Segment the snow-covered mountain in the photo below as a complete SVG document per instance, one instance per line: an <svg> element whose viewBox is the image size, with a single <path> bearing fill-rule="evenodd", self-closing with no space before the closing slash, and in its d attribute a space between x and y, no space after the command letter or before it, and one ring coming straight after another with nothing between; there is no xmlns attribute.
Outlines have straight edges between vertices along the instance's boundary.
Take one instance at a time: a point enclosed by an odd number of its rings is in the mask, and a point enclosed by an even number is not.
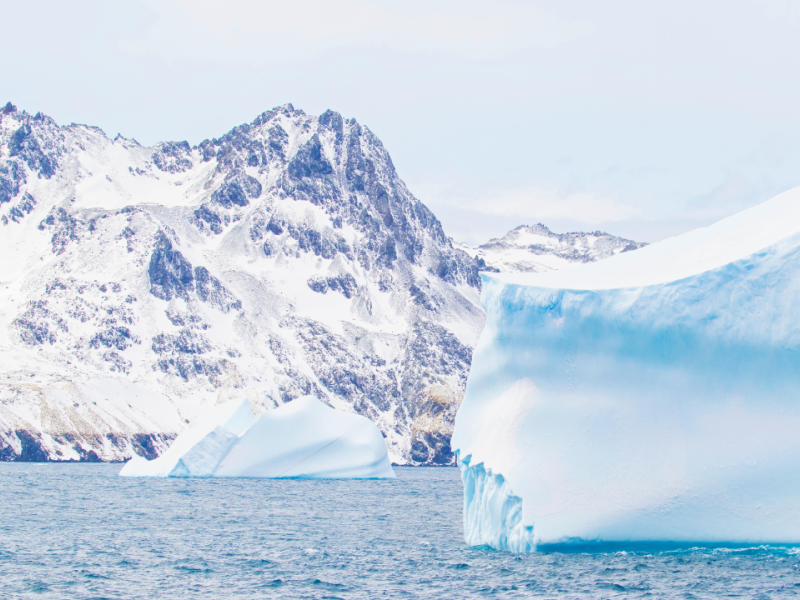
<svg viewBox="0 0 800 600"><path fill-rule="evenodd" d="M484 316L479 302L480 270L541 270L594 260L641 245L604 234L552 234L544 226L522 227L477 249L453 244L434 215L406 189L381 143L367 128L330 110L316 118L285 104L218 138L192 147L186 142L166 142L149 148L119 136L111 140L98 128L82 125L60 126L46 115L21 112L9 103L0 116L0 460L121 460L136 454L154 458L208 406L247 397L258 413L310 392L336 408L365 415L375 422L385 436L392 461L402 464L453 464L449 440Z"/></svg>
<svg viewBox="0 0 800 600"><path fill-rule="evenodd" d="M580 264L604 259L620 253L637 249L646 245L598 231L589 233L577 232L555 234L542 224L531 226L519 226L501 238L492 240L482 245L475 247L464 244L455 245L479 260L481 270L496 272L542 272L561 269Z"/></svg>
<svg viewBox="0 0 800 600"><path fill-rule="evenodd" d="M337 409L357 412L373 420L385 436L391 459L398 463L452 464L449 443L455 412L462 397L473 348L485 320L479 304L480 279L476 260L452 245L435 216L405 188L382 144L367 128L330 110L315 118L287 104L259 115L254 121L192 148L186 141L146 147L120 136L110 140L99 128L82 125L60 126L44 114L31 115L7 104L0 117L0 460L121 460L135 453L153 458L208 405L247 397L259 412L312 392Z"/></svg>

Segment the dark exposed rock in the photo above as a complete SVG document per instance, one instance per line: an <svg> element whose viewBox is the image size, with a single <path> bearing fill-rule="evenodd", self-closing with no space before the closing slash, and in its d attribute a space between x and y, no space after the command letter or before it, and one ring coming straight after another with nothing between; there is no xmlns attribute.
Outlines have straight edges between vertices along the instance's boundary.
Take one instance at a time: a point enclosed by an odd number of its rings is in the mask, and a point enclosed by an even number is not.
<svg viewBox="0 0 800 600"><path fill-rule="evenodd" d="M180 331L178 335L159 334L153 338L151 348L159 357L154 367L166 374L173 374L186 381L199 376L206 376L212 384L216 384L226 367L227 361L223 359L213 359L202 356L212 350L212 346L204 336L191 329L186 328Z"/></svg>
<svg viewBox="0 0 800 600"><path fill-rule="evenodd" d="M433 323L418 322L414 327L406 346L402 363L404 367L400 375L400 388L406 410L417 420L438 422L443 427L437 430L423 429L414 432L412 439L411 457L414 462L425 464L454 464L454 457L449 445L450 434L461 398L438 390L444 374L455 379L455 389L463 389L468 375L472 356L472 350L463 344L451 333L442 327Z"/></svg>
<svg viewBox="0 0 800 600"><path fill-rule="evenodd" d="M344 338L329 331L321 324L312 320L288 319L297 329L298 337L306 352L320 382L329 393L348 399L360 413L373 418L377 416L376 409L385 410L400 398L394 371L386 368L375 369L376 366L385 366L385 362L377 356L357 354Z"/></svg>
<svg viewBox="0 0 800 600"><path fill-rule="evenodd" d="M193 270L191 265L179 251L173 249L172 242L160 231L151 257L148 272L151 285L151 294L163 300L169 300L176 297L188 300L191 293L196 291L197 296L201 301L211 304L223 312L241 309L241 302L232 295L217 278L213 277L205 267L198 267Z"/></svg>
<svg viewBox="0 0 800 600"><path fill-rule="evenodd" d="M26 118L21 125L11 137L8 143L9 157L18 157L24 161L28 168L37 173L41 177L49 179L54 175L58 167L56 148L52 142L45 140L34 134L34 129L30 123L30 118ZM50 118L37 113L33 120L46 120L48 125L56 126Z"/></svg>
<svg viewBox="0 0 800 600"><path fill-rule="evenodd" d="M230 208L234 205L242 207L250 204L246 194L238 182L232 182L227 182L218 190L212 196L212 200L224 208Z"/></svg>
<svg viewBox="0 0 800 600"><path fill-rule="evenodd" d="M20 188L26 181L25 172L21 162L17 160L9 160L4 164L0 166L0 204L8 202L19 194Z"/></svg>
<svg viewBox="0 0 800 600"><path fill-rule="evenodd" d="M126 226L115 239L120 240L125 240L126 244L127 252L133 252L133 241L136 235L134 230L130 227Z"/></svg>
<svg viewBox="0 0 800 600"><path fill-rule="evenodd" d="M162 358L157 361L156 366L163 373L176 375L185 381L188 381L197 377L205 376L213 384L218 384L218 378L224 371L227 361L210 359L193 355L175 355L166 358Z"/></svg>
<svg viewBox="0 0 800 600"><path fill-rule="evenodd" d="M324 294L330 291L334 291L342 293L348 299L352 298L357 292L357 285L353 276L349 274L345 274L332 277L327 277L316 276L309 279L307 284L313 291Z"/></svg>
<svg viewBox="0 0 800 600"><path fill-rule="evenodd" d="M78 223L77 219L63 208L59 208L51 210L47 217L37 226L41 230L50 229L54 231L51 239L52 252L59 255L64 253L67 245L71 242L79 241L78 230Z"/></svg>
<svg viewBox="0 0 800 600"><path fill-rule="evenodd" d="M21 316L14 320L13 324L18 331L21 339L25 344L33 346L48 343L52 345L57 341L56 330L68 331L66 323L59 316L52 313L47 306L47 301L40 300L30 302L27 309Z"/></svg>
<svg viewBox="0 0 800 600"><path fill-rule="evenodd" d="M21 450L15 460L22 462L45 462L49 461L49 456L46 450L42 445L40 437L36 434L23 430L16 430L15 434L20 441L21 445Z"/></svg>
<svg viewBox="0 0 800 600"><path fill-rule="evenodd" d="M241 173L225 181L221 187L212 194L212 201L225 208L230 208L234 206L244 207L248 205L250 199L254 199L260 196L262 189L261 184L254 178L248 175Z"/></svg>
<svg viewBox="0 0 800 600"><path fill-rule="evenodd" d="M423 432L412 442L411 449L411 456L414 461L423 464L430 464L434 465L447 466L455 464L455 457L450 446L450 436L440 432Z"/></svg>
<svg viewBox="0 0 800 600"><path fill-rule="evenodd" d="M264 143L258 140L254 140L247 148L248 153L247 155L246 162L247 166L253 167L257 167L266 165L268 161L264 148Z"/></svg>
<svg viewBox="0 0 800 600"><path fill-rule="evenodd" d="M264 238L267 220L265 212L262 208L262 210L257 210L250 215L250 227L249 236L251 241L258 242Z"/></svg>
<svg viewBox="0 0 800 600"><path fill-rule="evenodd" d="M201 329L207 329L207 326L200 317L197 316L190 313L181 313L171 310L166 310L165 313L170 322L174 325L182 327L189 326L197 327Z"/></svg>
<svg viewBox="0 0 800 600"><path fill-rule="evenodd" d="M329 128L337 132L343 132L343 120L341 114L335 111L328 109L319 116L318 121L321 126Z"/></svg>
<svg viewBox="0 0 800 600"><path fill-rule="evenodd" d="M120 351L124 351L138 341L136 337L131 332L127 327L110 327L97 333L91 338L90 347L95 348L105 347L108 348L114 348Z"/></svg>
<svg viewBox="0 0 800 600"><path fill-rule="evenodd" d="M210 350L211 346L207 339L201 335L190 329L184 329L177 335L159 334L154 337L152 341L152 349L155 353L160 354L174 353L181 354L204 354Z"/></svg>
<svg viewBox="0 0 800 600"><path fill-rule="evenodd" d="M28 192L23 197L9 212L9 216L11 220L17 223L32 211L36 205L36 201Z"/></svg>
<svg viewBox="0 0 800 600"><path fill-rule="evenodd" d="M199 299L214 306L226 314L232 310L240 310L242 306L241 301L228 291L218 279L210 275L209 271L204 267L195 267L195 278L196 292Z"/></svg>
<svg viewBox="0 0 800 600"><path fill-rule="evenodd" d="M191 160L191 149L187 141L181 142L169 142L161 144L151 157L156 167L162 171L172 173L182 173L192 168L193 164Z"/></svg>
<svg viewBox="0 0 800 600"><path fill-rule="evenodd" d="M194 211L194 222L201 230L206 227L215 234L221 234L223 230L223 220L217 212L209 208L208 205L204 204Z"/></svg>
<svg viewBox="0 0 800 600"><path fill-rule="evenodd" d="M308 395L314 395L320 398L324 398L326 394L324 390L313 381L303 374L290 367L285 370L285 377L279 378L279 388L281 401L285 403L289 402L301 396Z"/></svg>
<svg viewBox="0 0 800 600"><path fill-rule="evenodd" d="M18 454L15 450L14 447L6 442L0 437L0 462L9 462L14 461L18 459Z"/></svg>
<svg viewBox="0 0 800 600"><path fill-rule="evenodd" d="M279 125L276 124L269 129L269 139L268 146L270 153L270 158L277 159L285 161L285 151L288 144L288 135L284 129Z"/></svg>
<svg viewBox="0 0 800 600"><path fill-rule="evenodd" d="M487 265L484 259L476 256L476 266L479 272L490 272L499 273L500 271L499 269L493 266Z"/></svg>
<svg viewBox="0 0 800 600"><path fill-rule="evenodd" d="M411 445L411 460L417 463L424 464L428 462L430 454L428 446L421 439L415 439Z"/></svg>
<svg viewBox="0 0 800 600"><path fill-rule="evenodd" d="M429 311L435 311L436 309L435 305L431 301L431 300L425 292L416 285L412 285L409 289L410 294L413 302Z"/></svg>
<svg viewBox="0 0 800 600"><path fill-rule="evenodd" d="M109 363L110 372L129 373L132 366L132 362L126 359L121 355L114 351L110 350L103 353L102 357L105 362Z"/></svg>
<svg viewBox="0 0 800 600"><path fill-rule="evenodd" d="M152 460L158 457L158 453L156 449L155 443L159 442L170 441L175 437L174 435L154 434L134 434L131 438L131 444L135 453L139 456L148 460Z"/></svg>
<svg viewBox="0 0 800 600"><path fill-rule="evenodd" d="M312 291L324 294L328 292L328 287L327 278L318 276L314 276L308 279L307 284Z"/></svg>
<svg viewBox="0 0 800 600"><path fill-rule="evenodd" d="M83 451L81 454L80 462L102 462L101 460L94 450L89 450L87 451Z"/></svg>
<svg viewBox="0 0 800 600"><path fill-rule="evenodd" d="M56 290L67 290L67 283L56 277L53 281L46 285L45 292L48 296Z"/></svg>
<svg viewBox="0 0 800 600"><path fill-rule="evenodd" d="M58 456L51 456L38 433L19 429L12 432L6 432L6 435L15 435L19 441L21 448L18 453L11 445L4 444L0 438L0 462L49 462L55 460L60 460ZM112 445L120 449L125 449L129 443L135 454L147 459L152 460L158 457L157 446L170 442L175 438L175 434L149 434L141 433L128 436L110 433L104 436ZM92 447L87 449L81 444L102 446L102 439L84 438L68 433L63 435L53 436L56 442L63 445L69 445L78 455L78 462L99 462L103 460ZM62 454L57 450L58 455Z"/></svg>
<svg viewBox="0 0 800 600"><path fill-rule="evenodd" d="M289 235L293 238L297 240L299 249L305 252L312 252L316 255L325 258L331 258L335 256L338 251L334 242L321 234L320 232L310 228L304 227L297 227L291 226L289 229Z"/></svg>
<svg viewBox="0 0 800 600"><path fill-rule="evenodd" d="M418 413L436 414L436 411L424 406L426 396L425 389L437 382L440 373L455 375L465 384L471 363L472 353L471 349L465 346L452 334L440 326L430 323L417 323L405 351L404 363L405 367L401 380L401 387L404 398L416 399L409 404L409 408Z"/></svg>
<svg viewBox="0 0 800 600"><path fill-rule="evenodd" d="M202 158L202 162L208 162L216 157L216 149L213 142L207 139L199 144L198 149L200 153Z"/></svg>
<svg viewBox="0 0 800 600"><path fill-rule="evenodd" d="M304 252L311 252L326 259L331 259L340 253L352 260L353 256L351 249L345 240L329 231L320 232L310 227L291 224L287 225L273 218L267 227L268 231L276 235L282 235L285 226L290 237L296 240L298 249Z"/></svg>
<svg viewBox="0 0 800 600"><path fill-rule="evenodd" d="M172 243L163 232L159 232L149 264L148 273L151 286L150 293L161 300L169 300L176 296L188 301L190 293L194 291L194 278L192 266L179 251L173 249Z"/></svg>
<svg viewBox="0 0 800 600"><path fill-rule="evenodd" d="M324 155L321 143L319 138L316 134L299 149L295 156L289 163L287 171L290 176L297 179L305 177L314 177L319 178L333 173L333 168Z"/></svg>

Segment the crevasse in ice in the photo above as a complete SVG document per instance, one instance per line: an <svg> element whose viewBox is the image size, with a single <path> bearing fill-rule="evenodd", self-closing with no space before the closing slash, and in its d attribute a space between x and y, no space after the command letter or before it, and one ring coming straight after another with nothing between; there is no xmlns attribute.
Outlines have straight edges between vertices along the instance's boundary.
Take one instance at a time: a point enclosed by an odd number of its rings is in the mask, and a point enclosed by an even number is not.
<svg viewBox="0 0 800 600"><path fill-rule="evenodd" d="M464 401L459 409L452 445L457 454L465 486L464 524L467 543L514 551L561 544L621 542L800 543L800 187L718 223L632 252L567 271L520 275L485 275L482 299L488 321L475 352Z"/></svg>
<svg viewBox="0 0 800 600"><path fill-rule="evenodd" d="M395 477L383 437L374 423L362 416L334 410L310 395L266 412L257 418L253 416L249 401L234 401L214 407L197 425L181 434L163 455L151 461L137 457L127 463L120 472L120 476L145 477L251 477L274 478L351 478L366 479Z"/></svg>

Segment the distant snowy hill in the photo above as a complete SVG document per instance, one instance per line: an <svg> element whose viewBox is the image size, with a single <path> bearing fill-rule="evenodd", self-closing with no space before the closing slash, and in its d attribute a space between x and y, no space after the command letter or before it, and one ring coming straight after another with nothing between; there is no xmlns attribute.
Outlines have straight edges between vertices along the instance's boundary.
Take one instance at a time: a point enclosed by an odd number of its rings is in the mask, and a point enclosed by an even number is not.
<svg viewBox="0 0 800 600"><path fill-rule="evenodd" d="M381 142L365 127L330 110L315 118L286 104L195 148L184 142L170 142L147 148L119 136L112 140L94 126L59 126L49 116L24 113L9 104L0 114L0 460L120 460L136 454L154 457L209 404L247 397L260 412L310 392L336 408L359 413L375 421L385 437L392 461L400 463L452 463L449 443L455 411L462 398L472 351L485 320L479 304L480 281L475 259L453 247L435 216L405 188Z"/></svg>
<svg viewBox="0 0 800 600"><path fill-rule="evenodd" d="M575 265L604 259L620 253L638 249L647 245L597 231L590 233L577 232L561 234L552 233L545 225L539 224L532 226L519 226L501 238L491 240L485 244L475 247L464 244L455 244L459 248L482 261L481 270L500 272L541 272L566 268Z"/></svg>

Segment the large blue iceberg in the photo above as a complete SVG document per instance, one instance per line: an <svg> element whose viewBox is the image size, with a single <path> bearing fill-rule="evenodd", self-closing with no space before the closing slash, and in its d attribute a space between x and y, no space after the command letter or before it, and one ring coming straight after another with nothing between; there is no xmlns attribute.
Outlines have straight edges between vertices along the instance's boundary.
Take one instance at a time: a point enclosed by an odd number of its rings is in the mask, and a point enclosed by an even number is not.
<svg viewBox="0 0 800 600"><path fill-rule="evenodd" d="M141 477L235 477L336 479L346 478L377 479L395 478L383 437L375 424L363 416L334 410L314 397L306 396L254 417L249 401L233 401L214 407L192 428L179 435L164 454L150 462L137 456L127 463L120 472L120 476Z"/></svg>
<svg viewBox="0 0 800 600"><path fill-rule="evenodd" d="M458 457L465 489L464 526L467 543L520 552L565 544L657 542L692 542L726 544L800 543L800 187L718 223L614 258L569 270L538 274L484 276L483 303L488 321L475 352L465 398L458 412L452 445Z"/></svg>

